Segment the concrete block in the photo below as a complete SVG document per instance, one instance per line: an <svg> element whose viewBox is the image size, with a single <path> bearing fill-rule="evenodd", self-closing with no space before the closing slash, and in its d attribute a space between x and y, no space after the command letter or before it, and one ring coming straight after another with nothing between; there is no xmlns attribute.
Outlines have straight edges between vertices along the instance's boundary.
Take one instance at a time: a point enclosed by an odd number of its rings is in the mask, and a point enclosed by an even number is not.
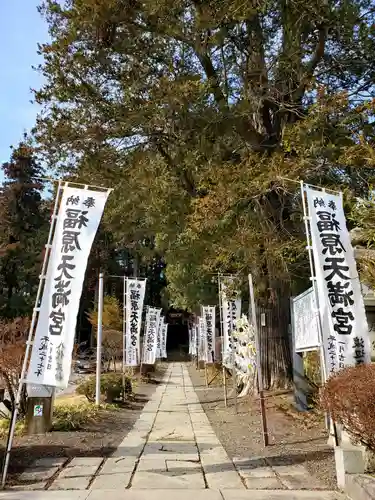
<svg viewBox="0 0 375 500"><path fill-rule="evenodd" d="M157 459L162 458L166 460L199 460L198 451L195 442L164 442L160 443L156 442L148 442L144 450L143 457L149 459Z"/></svg>
<svg viewBox="0 0 375 500"><path fill-rule="evenodd" d="M194 472L190 474L182 475L176 475L171 472L158 473L148 472L136 472L132 481L132 488L137 489L150 490L157 489L205 489L205 485L204 478L202 473ZM147 496L149 497L149 490Z"/></svg>
<svg viewBox="0 0 375 500"><path fill-rule="evenodd" d="M167 472L167 467L165 458L153 459L141 458L138 464L136 469L136 473L141 472L152 472L156 473L159 472Z"/></svg>
<svg viewBox="0 0 375 500"><path fill-rule="evenodd" d="M285 476L283 475L290 476L308 476L309 474L307 470L303 465L297 464L292 464L290 465L276 465L272 466L272 469L280 476Z"/></svg>
<svg viewBox="0 0 375 500"><path fill-rule="evenodd" d="M190 500L194 497L194 500L222 500L222 497L219 491L215 491L206 489L198 489L194 490L190 489L169 489L168 491L164 490L151 490L147 491L134 489L131 488L124 491L110 491L112 490L94 491L90 492L87 500L103 500L104 497L107 500L145 500L146 497L149 500L174 500L178 497L178 500Z"/></svg>
<svg viewBox="0 0 375 500"><path fill-rule="evenodd" d="M39 467L35 468L31 468L27 469L23 472L19 478L21 482L37 482L49 480L58 471L58 467L50 467L46 468Z"/></svg>
<svg viewBox="0 0 375 500"><path fill-rule="evenodd" d="M44 490L46 486L49 483L45 482L39 482L35 483L27 484L19 485L21 484L16 485L12 485L7 487L8 489L18 491L27 491Z"/></svg>
<svg viewBox="0 0 375 500"><path fill-rule="evenodd" d="M345 487L345 478L346 474L364 474L364 461L362 452L360 449L350 448L346 449L341 447L335 447L335 459L336 467L337 483L339 488L344 489Z"/></svg>
<svg viewBox="0 0 375 500"><path fill-rule="evenodd" d="M68 458L66 457L55 458L51 457L46 457L37 460L33 462L32 467L34 468L43 467L41 468L57 467L61 467L67 462Z"/></svg>
<svg viewBox="0 0 375 500"><path fill-rule="evenodd" d="M66 467L68 468L63 469L59 475L59 479L65 478L82 477L88 477L90 478L95 475L96 472L98 468L97 466L87 466L81 465L83 466Z"/></svg>
<svg viewBox="0 0 375 500"><path fill-rule="evenodd" d="M247 477L244 479L246 487L250 490L273 490L284 489L283 485L278 479L275 475L274 476L264 477Z"/></svg>
<svg viewBox="0 0 375 500"><path fill-rule="evenodd" d="M345 490L349 496L352 500L371 500L375 499L375 479L373 476L362 474L346 474L346 481Z"/></svg>
<svg viewBox="0 0 375 500"><path fill-rule="evenodd" d="M331 491L301 491L279 490L226 490L221 491L224 500L348 500L346 496L337 492Z"/></svg>
<svg viewBox="0 0 375 500"><path fill-rule="evenodd" d="M207 469L204 468L205 476L208 488L213 489L219 490L230 489L244 489L245 487L236 471L227 471L207 472Z"/></svg>
<svg viewBox="0 0 375 500"><path fill-rule="evenodd" d="M115 474L125 472L131 472L135 469L136 460L132 457L109 457L105 462L102 468L99 470L98 475Z"/></svg>
<svg viewBox="0 0 375 500"><path fill-rule="evenodd" d="M68 465L68 467L81 466L94 466L99 467L104 459L101 457L75 457Z"/></svg>
<svg viewBox="0 0 375 500"><path fill-rule="evenodd" d="M66 477L64 478L59 478L54 481L53 482L48 491L53 490L86 490L88 487L92 477Z"/></svg>
<svg viewBox="0 0 375 500"><path fill-rule="evenodd" d="M0 499L3 500L87 500L88 494L89 496L89 491L49 491L24 491L20 492L12 491L6 491L0 492Z"/></svg>
<svg viewBox="0 0 375 500"><path fill-rule="evenodd" d="M284 475L280 477L280 481L287 489L292 490L322 490L326 489L326 486L316 478L310 475L299 475L291 476Z"/></svg>
<svg viewBox="0 0 375 500"><path fill-rule="evenodd" d="M185 461L172 461L168 460L170 461L166 461L166 465L167 469L168 472L172 472L176 474L179 473L184 474L189 472L189 474L192 470L201 472L202 470L201 464L199 462Z"/></svg>
<svg viewBox="0 0 375 500"><path fill-rule="evenodd" d="M132 475L132 471L126 472L124 471L120 473L115 473L102 475L98 475L94 480L90 487L90 490L125 490L129 486L131 479Z"/></svg>

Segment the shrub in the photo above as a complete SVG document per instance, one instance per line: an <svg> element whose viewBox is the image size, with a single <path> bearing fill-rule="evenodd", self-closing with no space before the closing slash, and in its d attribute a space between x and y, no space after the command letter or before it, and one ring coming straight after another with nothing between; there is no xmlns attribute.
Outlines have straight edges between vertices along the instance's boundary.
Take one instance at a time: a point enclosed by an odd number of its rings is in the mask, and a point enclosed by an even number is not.
<svg viewBox="0 0 375 500"><path fill-rule="evenodd" d="M8 436L10 424L11 420L6 418L1 418L0 421L0 438L4 438ZM18 436L23 434L25 430L25 423L22 419L16 422L15 433L15 435Z"/></svg>
<svg viewBox="0 0 375 500"><path fill-rule="evenodd" d="M110 373L101 375L101 395L106 394L106 400L110 402L121 397L122 393L122 381L123 377L122 374L116 373ZM79 384L76 390L77 394L83 395L87 398L89 402L95 402L96 380L95 376L91 376ZM125 377L125 394L131 394L133 389L132 379L127 374Z"/></svg>
<svg viewBox="0 0 375 500"><path fill-rule="evenodd" d="M57 405L54 409L52 429L55 431L75 431L80 430L86 427L97 419L99 415L99 408L91 403L82 403L78 404L63 406L65 405Z"/></svg>
<svg viewBox="0 0 375 500"><path fill-rule="evenodd" d="M15 398L21 374L22 365L25 352L25 348L30 322L29 318L20 317L10 321L0 320L0 385L6 387L9 395L12 410L14 410L15 404ZM19 414L22 418L26 413L27 401L26 389L24 385L22 392L19 411Z"/></svg>
<svg viewBox="0 0 375 500"><path fill-rule="evenodd" d="M371 451L375 451L375 365L361 365L361 366L346 368L330 378L320 392L320 401L322 408L330 414L335 422L342 424L343 428L350 434L354 441L363 444Z"/></svg>

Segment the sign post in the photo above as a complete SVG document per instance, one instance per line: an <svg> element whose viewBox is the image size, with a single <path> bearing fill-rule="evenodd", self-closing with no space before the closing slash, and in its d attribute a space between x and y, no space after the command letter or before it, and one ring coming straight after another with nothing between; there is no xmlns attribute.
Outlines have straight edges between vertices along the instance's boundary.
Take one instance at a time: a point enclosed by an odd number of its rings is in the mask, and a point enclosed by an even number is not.
<svg viewBox="0 0 375 500"><path fill-rule="evenodd" d="M98 305L97 328L97 346L96 373L96 382L95 403L98 407L100 405L101 391L101 376L102 354L102 321L103 313L104 291L104 277L103 273L100 273L99 276Z"/></svg>
<svg viewBox="0 0 375 500"><path fill-rule="evenodd" d="M260 400L260 405L262 425L262 429L264 446L268 446L269 444L268 428L267 423L266 409L265 402L263 386L263 381L261 361L260 350L260 345L256 313L254 292L253 285L252 275L250 273L248 277L249 283L249 289L251 308L251 318L254 330L255 336L257 367L258 388Z"/></svg>

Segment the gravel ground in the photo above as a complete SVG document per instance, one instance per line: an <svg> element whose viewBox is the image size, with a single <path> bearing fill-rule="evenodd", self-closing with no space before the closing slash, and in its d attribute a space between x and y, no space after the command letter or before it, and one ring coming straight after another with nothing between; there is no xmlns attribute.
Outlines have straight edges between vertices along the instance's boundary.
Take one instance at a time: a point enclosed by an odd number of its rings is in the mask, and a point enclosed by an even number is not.
<svg viewBox="0 0 375 500"><path fill-rule="evenodd" d="M236 457L242 458L265 457L272 465L302 464L329 489L337 489L333 449L327 445L328 433L326 429L323 416L315 413L301 413L293 410L291 403L292 397L291 393L277 394L267 393L266 398L267 417L270 445L266 449L263 445L259 400L249 396L238 401L238 414L235 414L233 397L228 400L228 409L224 406L221 375L217 376L211 386L206 390L204 370L198 371L194 366L190 364L189 372L201 403L217 435L228 454L232 459ZM232 389L230 380L228 386L228 396ZM211 372L208 379L212 378Z"/></svg>
<svg viewBox="0 0 375 500"><path fill-rule="evenodd" d="M159 370L157 375L153 374L151 384L137 379L135 387L135 396L127 402L125 407L120 407L114 410L106 410L102 412L101 416L95 424L89 424L85 431L53 432L43 435L14 437L8 477L10 484L15 484L20 473L35 460L44 457L77 457L81 456L90 457L104 457L110 455L119 445L137 420L144 406L152 395L164 371L164 367ZM0 439L0 460L3 461L6 444L6 439Z"/></svg>

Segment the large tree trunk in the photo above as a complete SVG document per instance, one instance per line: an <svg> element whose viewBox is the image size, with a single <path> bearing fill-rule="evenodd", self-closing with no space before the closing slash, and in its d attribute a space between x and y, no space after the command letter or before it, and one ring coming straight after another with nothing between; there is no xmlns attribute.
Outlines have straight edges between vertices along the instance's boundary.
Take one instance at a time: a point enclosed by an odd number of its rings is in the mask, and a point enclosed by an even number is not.
<svg viewBox="0 0 375 500"><path fill-rule="evenodd" d="M260 306L257 310L257 316L260 348L260 352L263 384L265 389L284 388L289 387L292 379L292 370L290 345L291 347L289 328L290 318L289 295L282 296L277 300L265 307Z"/></svg>

